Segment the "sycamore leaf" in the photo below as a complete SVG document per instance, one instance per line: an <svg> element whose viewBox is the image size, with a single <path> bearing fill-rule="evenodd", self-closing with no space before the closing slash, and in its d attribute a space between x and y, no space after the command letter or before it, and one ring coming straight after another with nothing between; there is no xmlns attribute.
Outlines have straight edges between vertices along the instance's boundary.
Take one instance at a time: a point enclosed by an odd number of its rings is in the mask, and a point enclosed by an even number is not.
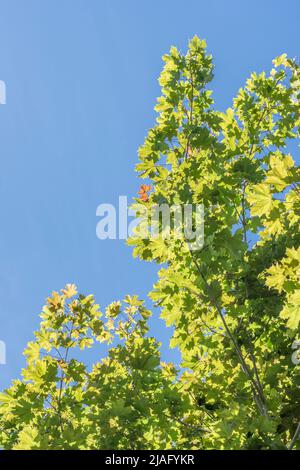
<svg viewBox="0 0 300 470"><path fill-rule="evenodd" d="M68 298L70 298L76 295L77 293L77 288L75 284L67 284L65 288L60 291Z"/></svg>
<svg viewBox="0 0 300 470"><path fill-rule="evenodd" d="M293 160L290 155L287 155L283 158L279 157L279 155L275 154L270 157L270 164L271 168L267 174L266 183L273 185L278 191L281 191L289 184L287 179L289 174L288 171L293 165Z"/></svg>
<svg viewBox="0 0 300 470"><path fill-rule="evenodd" d="M258 215L256 216L261 216L268 215L272 208L272 196L269 187L265 184L261 183L250 188L247 192L247 197L248 201L251 205L251 212L253 216Z"/></svg>
<svg viewBox="0 0 300 470"><path fill-rule="evenodd" d="M29 426L26 426L20 431L19 436L19 442L14 446L14 450L29 450L34 448L38 443L38 439L37 439L39 434L38 429L32 426L28 425Z"/></svg>
<svg viewBox="0 0 300 470"><path fill-rule="evenodd" d="M287 54L285 53L277 57L273 60L273 65L274 63L275 67L279 67L281 65L287 66L288 65Z"/></svg>
<svg viewBox="0 0 300 470"><path fill-rule="evenodd" d="M280 315L283 318L288 320L287 322L287 326L291 329L295 330L297 329L300 322L300 289L297 289L297 290L290 295L289 295L288 299L288 303L283 309Z"/></svg>
<svg viewBox="0 0 300 470"><path fill-rule="evenodd" d="M268 277L267 275L266 281L266 285L270 288L274 288L278 290L280 293L283 289L283 286L286 279L286 277L284 273L283 268L277 263L269 268L267 271Z"/></svg>
<svg viewBox="0 0 300 470"><path fill-rule="evenodd" d="M40 350L41 348L39 343L37 342L29 342L26 349L25 348L24 354L27 358L29 364L30 363L34 362L38 359L39 359L40 354Z"/></svg>

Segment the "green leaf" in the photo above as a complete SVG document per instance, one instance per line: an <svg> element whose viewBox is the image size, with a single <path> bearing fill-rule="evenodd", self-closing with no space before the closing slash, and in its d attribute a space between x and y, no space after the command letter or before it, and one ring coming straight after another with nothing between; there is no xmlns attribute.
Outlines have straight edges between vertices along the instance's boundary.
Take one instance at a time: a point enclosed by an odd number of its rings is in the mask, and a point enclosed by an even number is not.
<svg viewBox="0 0 300 470"><path fill-rule="evenodd" d="M251 212L253 216L264 216L269 214L272 208L272 196L270 191L267 185L262 183L254 186L247 190L247 199L251 206Z"/></svg>

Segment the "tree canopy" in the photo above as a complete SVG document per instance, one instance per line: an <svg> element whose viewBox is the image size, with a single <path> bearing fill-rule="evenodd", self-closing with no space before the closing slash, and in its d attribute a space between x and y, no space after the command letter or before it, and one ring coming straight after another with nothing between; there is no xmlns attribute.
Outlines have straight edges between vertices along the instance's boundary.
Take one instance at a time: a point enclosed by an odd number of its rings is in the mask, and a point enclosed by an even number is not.
<svg viewBox="0 0 300 470"><path fill-rule="evenodd" d="M139 151L138 174L146 181L132 207L143 214L154 205L203 204L205 209L204 244L200 250L193 250L186 239L178 237L171 223L169 238L132 236L128 241L136 257L161 265L158 280L149 294L167 325L175 327L170 346L179 348L182 358L181 370L160 361L159 343L148 335L147 319L152 314L136 296L111 304L103 317L92 296L78 295L75 286L69 285L59 293L53 293L43 310L41 327L25 351L27 363L21 378L0 395L0 444L5 449L59 448L112 449L300 449L300 362L292 360L293 348L299 339L300 309L300 170L291 153L299 145L300 109L300 70L296 61L283 54L275 59L270 73L253 73L234 99L231 107L224 112L216 111L209 84L213 77L213 57L206 53L206 42L194 36L185 55L173 47L163 58L165 65L159 80L162 91L155 108L158 114L156 122ZM78 349L90 348L97 341L112 343L106 357L93 366L92 370L76 358Z"/></svg>

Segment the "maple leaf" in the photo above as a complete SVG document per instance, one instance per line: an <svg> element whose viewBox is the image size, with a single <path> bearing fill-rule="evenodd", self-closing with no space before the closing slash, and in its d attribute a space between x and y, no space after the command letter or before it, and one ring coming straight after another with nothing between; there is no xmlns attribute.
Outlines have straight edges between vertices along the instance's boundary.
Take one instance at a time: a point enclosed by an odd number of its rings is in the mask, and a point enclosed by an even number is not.
<svg viewBox="0 0 300 470"><path fill-rule="evenodd" d="M75 284L67 284L64 289L61 289L61 292L68 298L70 298L76 295L77 293L77 288Z"/></svg>
<svg viewBox="0 0 300 470"><path fill-rule="evenodd" d="M52 291L52 297L47 298L47 300L48 304L56 309L61 307L63 301L62 296L59 295L58 292L54 291L53 293Z"/></svg>
<svg viewBox="0 0 300 470"><path fill-rule="evenodd" d="M148 202L149 198L148 192L151 191L152 187L152 186L144 184L140 186L140 190L138 192L140 200L142 200L144 202Z"/></svg>

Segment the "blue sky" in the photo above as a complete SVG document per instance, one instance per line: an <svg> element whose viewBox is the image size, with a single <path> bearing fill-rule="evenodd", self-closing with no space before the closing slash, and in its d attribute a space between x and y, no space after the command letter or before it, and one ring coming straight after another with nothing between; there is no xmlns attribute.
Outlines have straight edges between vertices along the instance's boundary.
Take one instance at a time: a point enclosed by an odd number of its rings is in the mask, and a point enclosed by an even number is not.
<svg viewBox="0 0 300 470"><path fill-rule="evenodd" d="M21 352L40 322L38 316L45 299L52 290L58 290L68 282L75 282L82 293L94 293L98 302L103 306L129 293L145 297L156 278L156 266L133 259L130 248L122 241L101 241L96 238L96 206L103 202L116 203L119 195L135 195L139 185L134 169L137 149L154 121L153 107L159 92L157 80L162 65L161 56L174 44L184 51L188 41L195 33L207 40L209 51L213 53L216 67L213 85L217 107L223 110L230 106L232 98L252 71L268 70L274 57L284 52L299 58L299 23L300 5L298 0L277 1L193 0L151 0L0 0L0 79L5 81L7 89L7 104L0 107L1 164L0 181L1 226L0 235L0 339L7 344L7 365L0 367L0 388L9 384L11 379L17 377L24 362ZM163 342L162 357L178 360L176 353L168 350L168 333L156 310L152 322L152 330ZM100 346L89 360L103 353Z"/></svg>

